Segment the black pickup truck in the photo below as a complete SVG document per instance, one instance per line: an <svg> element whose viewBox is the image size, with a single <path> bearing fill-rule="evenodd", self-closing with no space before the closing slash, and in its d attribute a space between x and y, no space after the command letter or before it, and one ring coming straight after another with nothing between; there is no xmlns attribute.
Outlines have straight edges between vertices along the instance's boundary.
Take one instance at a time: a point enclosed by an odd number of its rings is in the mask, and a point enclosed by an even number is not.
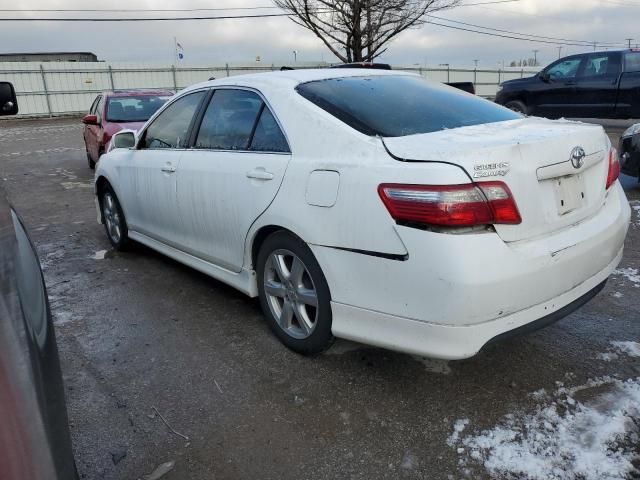
<svg viewBox="0 0 640 480"><path fill-rule="evenodd" d="M564 117L591 118L640 118L640 49L630 49L618 51L595 52L568 56L554 62L532 77L506 81L502 84L496 96L496 102L513 110L526 114L553 118Z"/></svg>

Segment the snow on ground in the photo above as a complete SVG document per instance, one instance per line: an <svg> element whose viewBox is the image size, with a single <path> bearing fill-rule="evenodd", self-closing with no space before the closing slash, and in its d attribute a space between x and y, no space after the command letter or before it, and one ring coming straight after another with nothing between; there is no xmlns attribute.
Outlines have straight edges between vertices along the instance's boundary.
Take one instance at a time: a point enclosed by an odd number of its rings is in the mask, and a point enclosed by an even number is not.
<svg viewBox="0 0 640 480"><path fill-rule="evenodd" d="M633 282L635 287L640 287L640 275L638 269L629 267L625 268L618 269L614 271L614 275L621 275L625 277L629 281Z"/></svg>
<svg viewBox="0 0 640 480"><path fill-rule="evenodd" d="M91 258L97 260L101 260L105 258L105 254L107 253L107 250L100 250L96 252L95 253Z"/></svg>
<svg viewBox="0 0 640 480"><path fill-rule="evenodd" d="M620 355L625 355L631 357L640 357L640 343L632 341L612 341L610 343L612 347L609 351L603 353L599 353L595 358L605 361L610 361L618 359Z"/></svg>
<svg viewBox="0 0 640 480"><path fill-rule="evenodd" d="M589 381L586 385L569 388L561 385L556 391L546 395L542 390L532 397L540 400L534 412L507 415L493 428L465 436L460 435L467 425L467 419L455 421L453 433L446 442L460 454L460 465L465 470L475 464L482 464L492 477L511 479L550 480L617 480L640 474L632 462L640 463L640 378L623 381L608 376ZM576 394L589 399L580 401L575 398Z"/></svg>
<svg viewBox="0 0 640 480"><path fill-rule="evenodd" d="M631 219L632 224L636 226L640 226L640 201L632 201L630 203L632 210L635 214L635 218Z"/></svg>

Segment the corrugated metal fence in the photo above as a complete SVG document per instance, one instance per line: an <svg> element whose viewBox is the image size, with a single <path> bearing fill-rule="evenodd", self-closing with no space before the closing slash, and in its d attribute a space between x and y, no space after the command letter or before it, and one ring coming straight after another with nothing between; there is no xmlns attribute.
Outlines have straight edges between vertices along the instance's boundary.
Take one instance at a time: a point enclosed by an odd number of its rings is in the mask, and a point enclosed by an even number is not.
<svg viewBox="0 0 640 480"><path fill-rule="evenodd" d="M217 78L256 72L278 70L278 65L247 65L229 64L213 66L185 66L142 64L122 64L61 62L49 63L8 63L0 63L0 80L11 81L16 88L20 109L20 116L41 116L75 114L87 111L97 93L106 90L146 88L164 88L176 91L190 85L213 77ZM533 74L537 70L528 68L509 68L502 70L444 67L393 66L395 69L415 72L435 81L448 82L474 82L478 95L490 98L494 96L500 82ZM317 66L305 65L301 68L312 68Z"/></svg>

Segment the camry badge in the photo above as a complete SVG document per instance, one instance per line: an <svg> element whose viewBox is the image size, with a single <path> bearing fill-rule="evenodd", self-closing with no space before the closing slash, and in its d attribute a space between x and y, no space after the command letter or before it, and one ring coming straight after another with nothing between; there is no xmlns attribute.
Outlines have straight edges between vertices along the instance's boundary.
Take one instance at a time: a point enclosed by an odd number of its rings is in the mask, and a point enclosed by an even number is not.
<svg viewBox="0 0 640 480"><path fill-rule="evenodd" d="M509 162L495 162L497 163L479 164L474 166L473 178L481 178L493 176L505 176L509 172L510 166Z"/></svg>
<svg viewBox="0 0 640 480"><path fill-rule="evenodd" d="M582 167L584 163L584 159L586 155L584 150L581 146L577 146L571 151L570 160L572 165L576 170Z"/></svg>

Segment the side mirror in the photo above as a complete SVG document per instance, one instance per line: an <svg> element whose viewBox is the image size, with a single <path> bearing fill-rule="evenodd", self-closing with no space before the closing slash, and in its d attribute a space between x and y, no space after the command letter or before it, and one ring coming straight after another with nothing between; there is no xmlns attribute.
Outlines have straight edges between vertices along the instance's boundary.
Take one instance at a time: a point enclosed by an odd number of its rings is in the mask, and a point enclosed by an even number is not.
<svg viewBox="0 0 640 480"><path fill-rule="evenodd" d="M111 149L122 148L131 148L135 146L136 142L135 132L131 130L124 130L119 132L118 132L112 137L111 144Z"/></svg>
<svg viewBox="0 0 640 480"><path fill-rule="evenodd" d="M0 82L0 116L12 115L16 115L18 112L18 105L15 90L12 84L8 82Z"/></svg>
<svg viewBox="0 0 640 480"><path fill-rule="evenodd" d="M548 73L543 71L544 72L540 72L538 76L543 82L547 83L549 82L551 78L549 74Z"/></svg>
<svg viewBox="0 0 640 480"><path fill-rule="evenodd" d="M86 114L82 119L82 123L88 125L97 125L98 123L97 116L93 114Z"/></svg>

